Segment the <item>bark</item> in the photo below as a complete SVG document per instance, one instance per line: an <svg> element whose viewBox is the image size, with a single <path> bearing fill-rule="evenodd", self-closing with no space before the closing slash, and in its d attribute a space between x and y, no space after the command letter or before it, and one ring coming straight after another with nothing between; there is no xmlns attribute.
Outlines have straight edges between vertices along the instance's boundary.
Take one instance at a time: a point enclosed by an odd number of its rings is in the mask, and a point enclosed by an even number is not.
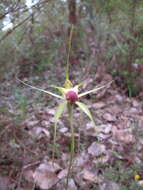
<svg viewBox="0 0 143 190"><path fill-rule="evenodd" d="M76 7L76 0L69 0L68 2L69 16L69 23L75 25L77 22Z"/></svg>

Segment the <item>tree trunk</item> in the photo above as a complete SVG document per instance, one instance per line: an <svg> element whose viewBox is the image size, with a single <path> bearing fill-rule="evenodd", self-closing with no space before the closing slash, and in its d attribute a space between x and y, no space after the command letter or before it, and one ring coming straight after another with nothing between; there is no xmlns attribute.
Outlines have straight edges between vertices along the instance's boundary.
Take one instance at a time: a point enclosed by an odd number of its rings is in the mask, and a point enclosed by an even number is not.
<svg viewBox="0 0 143 190"><path fill-rule="evenodd" d="M75 25L77 22L76 8L76 0L68 0L68 4L69 14L69 23Z"/></svg>

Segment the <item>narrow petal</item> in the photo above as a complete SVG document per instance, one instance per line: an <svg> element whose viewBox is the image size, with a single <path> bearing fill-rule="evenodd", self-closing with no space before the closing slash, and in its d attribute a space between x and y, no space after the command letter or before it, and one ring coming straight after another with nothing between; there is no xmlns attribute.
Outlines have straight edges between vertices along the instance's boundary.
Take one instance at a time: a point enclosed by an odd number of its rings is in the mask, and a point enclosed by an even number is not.
<svg viewBox="0 0 143 190"><path fill-rule="evenodd" d="M77 102L74 103L90 118L90 120L94 122L92 115L90 111L86 105L82 103L77 101Z"/></svg>
<svg viewBox="0 0 143 190"><path fill-rule="evenodd" d="M49 91L45 90L39 88L28 84L17 78L17 80L27 86L28 86L33 89L46 93L52 96L56 97L60 99L65 99L63 97Z"/></svg>
<svg viewBox="0 0 143 190"><path fill-rule="evenodd" d="M91 93L96 92L101 89L106 87L112 83L114 81L110 81L110 82L103 86L95 88L95 89L90 90L83 93L79 94L79 97L81 97Z"/></svg>
<svg viewBox="0 0 143 190"><path fill-rule="evenodd" d="M59 90L59 92L63 95L65 92L65 88L56 86L54 85L50 86L52 87Z"/></svg>

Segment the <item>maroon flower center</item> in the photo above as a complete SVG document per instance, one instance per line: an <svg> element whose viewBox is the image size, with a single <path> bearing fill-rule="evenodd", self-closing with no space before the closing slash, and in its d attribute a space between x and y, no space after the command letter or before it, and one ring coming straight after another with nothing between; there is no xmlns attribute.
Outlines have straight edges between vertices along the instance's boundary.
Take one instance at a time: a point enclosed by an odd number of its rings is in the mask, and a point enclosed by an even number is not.
<svg viewBox="0 0 143 190"><path fill-rule="evenodd" d="M66 100L71 101L69 102L73 102L78 101L79 97L78 99L78 94L75 92L71 90L72 91L68 91L66 94Z"/></svg>

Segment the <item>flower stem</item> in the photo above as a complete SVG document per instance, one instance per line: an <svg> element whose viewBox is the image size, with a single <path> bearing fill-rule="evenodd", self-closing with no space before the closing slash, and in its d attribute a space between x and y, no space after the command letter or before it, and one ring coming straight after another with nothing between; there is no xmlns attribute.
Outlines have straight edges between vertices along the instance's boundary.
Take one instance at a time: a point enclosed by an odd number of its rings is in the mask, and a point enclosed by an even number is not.
<svg viewBox="0 0 143 190"><path fill-rule="evenodd" d="M66 70L66 80L69 80L69 65L70 53L71 49L72 39L74 27L72 24L71 28L68 42L68 50L67 57Z"/></svg>
<svg viewBox="0 0 143 190"><path fill-rule="evenodd" d="M68 170L66 185L66 189L65 187L66 190L68 189L68 181L71 175L72 166L75 150L75 141L74 134L73 119L73 105L72 103L68 103L68 110L70 125L71 135L71 139L70 154L70 158Z"/></svg>
<svg viewBox="0 0 143 190"><path fill-rule="evenodd" d="M55 156L56 148L56 141L57 131L56 133L57 129L57 121L54 126L54 136L53 140L54 138L53 143L52 157L52 163L54 163Z"/></svg>

